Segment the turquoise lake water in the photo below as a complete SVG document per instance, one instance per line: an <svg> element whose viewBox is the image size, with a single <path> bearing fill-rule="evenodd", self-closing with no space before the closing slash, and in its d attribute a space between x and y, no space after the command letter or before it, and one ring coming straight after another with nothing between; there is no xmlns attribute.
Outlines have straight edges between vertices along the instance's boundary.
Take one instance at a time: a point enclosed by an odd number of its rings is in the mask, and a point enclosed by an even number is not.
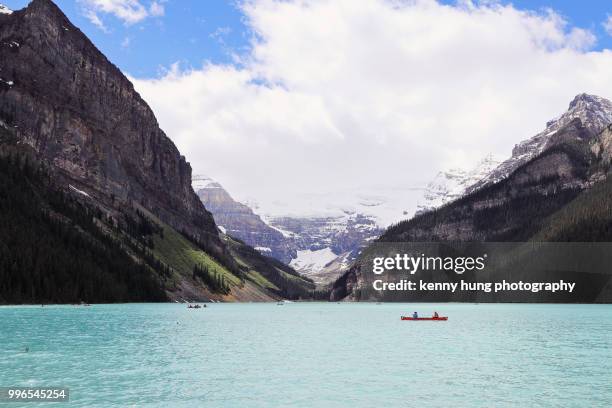
<svg viewBox="0 0 612 408"><path fill-rule="evenodd" d="M290 303L280 306L273 304L213 304L204 309L189 310L182 304L95 305L91 307L54 306L40 307L0 307L0 386L64 386L70 388L70 402L62 404L21 404L26 407L47 406L106 407L112 406L223 407L612 407L612 305L422 304L382 304ZM435 310L450 317L448 322L420 322L400 321L400 315L417 310L423 315Z"/></svg>

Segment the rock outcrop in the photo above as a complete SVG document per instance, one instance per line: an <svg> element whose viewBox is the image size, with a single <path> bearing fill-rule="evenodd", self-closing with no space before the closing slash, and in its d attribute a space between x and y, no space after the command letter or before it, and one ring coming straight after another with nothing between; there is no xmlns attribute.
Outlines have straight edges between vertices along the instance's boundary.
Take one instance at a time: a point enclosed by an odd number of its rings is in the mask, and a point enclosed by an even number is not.
<svg viewBox="0 0 612 408"><path fill-rule="evenodd" d="M273 257L288 265L296 255L296 250L290 237L286 237L283 233L267 224L245 204L235 201L227 191L217 182L205 176L198 176L194 183L194 187L198 196L207 209L212 213L217 224L222 231L247 243L265 255Z"/></svg>

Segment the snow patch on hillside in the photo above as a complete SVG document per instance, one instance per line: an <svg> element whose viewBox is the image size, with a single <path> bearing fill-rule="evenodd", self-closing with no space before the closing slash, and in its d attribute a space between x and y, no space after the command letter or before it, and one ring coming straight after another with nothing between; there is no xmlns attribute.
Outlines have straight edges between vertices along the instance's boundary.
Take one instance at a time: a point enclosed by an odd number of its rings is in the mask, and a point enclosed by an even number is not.
<svg viewBox="0 0 612 408"><path fill-rule="evenodd" d="M272 224L271 220L266 218L267 217L259 215L261 216L259 217L269 226L273 229L281 233L284 237L289 239L297 237L296 236L296 234L292 232L286 230Z"/></svg>
<svg viewBox="0 0 612 408"><path fill-rule="evenodd" d="M192 178L192 186L195 192L201 189L222 189L223 187L217 182L211 178L206 176L200 175L194 175Z"/></svg>
<svg viewBox="0 0 612 408"><path fill-rule="evenodd" d="M417 214L423 213L432 210L461 197L467 193L469 188L473 185L489 175L500 163L491 153L484 158L473 168L469 170L459 169L453 169L439 172L435 178L428 184L422 197L419 201L417 207Z"/></svg>
<svg viewBox="0 0 612 408"><path fill-rule="evenodd" d="M90 195L86 192L79 189L71 185L69 185L69 188L73 191L77 193L86 197L90 197Z"/></svg>
<svg viewBox="0 0 612 408"><path fill-rule="evenodd" d="M286 217L291 218L308 219L322 218L349 219L361 216L374 220L378 228L385 228L393 224L411 217L415 212L417 199L422 196L426 186L398 186L394 187L366 186L359 191L345 191L323 192L319 194L304 194L299 196L299 206L278 200L271 202L261 202L252 198L240 201L247 204L253 211L265 220L272 220Z"/></svg>
<svg viewBox="0 0 612 408"><path fill-rule="evenodd" d="M6 6L2 4L0 4L0 14L5 14L9 15L13 13L13 11Z"/></svg>
<svg viewBox="0 0 612 408"><path fill-rule="evenodd" d="M308 271L311 273L320 271L328 264L339 257L328 247L318 250L301 250L297 251L297 257L291 261L290 266L299 271Z"/></svg>

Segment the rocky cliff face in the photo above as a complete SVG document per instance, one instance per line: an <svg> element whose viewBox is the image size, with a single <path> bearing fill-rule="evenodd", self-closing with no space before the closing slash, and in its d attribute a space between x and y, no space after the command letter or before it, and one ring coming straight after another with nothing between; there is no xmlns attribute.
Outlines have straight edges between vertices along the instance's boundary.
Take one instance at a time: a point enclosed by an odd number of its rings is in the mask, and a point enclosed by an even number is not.
<svg viewBox="0 0 612 408"><path fill-rule="evenodd" d="M128 80L66 17L50 0L33 0L27 8L8 14L0 14L0 120L8 126L16 130L20 140L34 148L40 158L51 164L66 181L91 197L110 210L140 205L178 230L212 242L220 242L212 216L204 208L191 187L191 168L172 142L159 127L153 113Z"/></svg>
<svg viewBox="0 0 612 408"><path fill-rule="evenodd" d="M591 150L600 162L602 167L600 177L603 177L609 168L612 163L612 125L608 125L598 136L593 142L591 146Z"/></svg>

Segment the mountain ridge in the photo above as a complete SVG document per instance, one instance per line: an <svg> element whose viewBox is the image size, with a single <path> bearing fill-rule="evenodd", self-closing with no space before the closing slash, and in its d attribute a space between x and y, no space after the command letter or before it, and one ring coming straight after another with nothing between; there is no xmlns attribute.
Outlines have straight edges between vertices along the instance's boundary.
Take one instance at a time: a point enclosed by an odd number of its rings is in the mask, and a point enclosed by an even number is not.
<svg viewBox="0 0 612 408"><path fill-rule="evenodd" d="M496 181L488 181L465 195L434 210L411 218L389 228L376 242L382 243L465 242L478 242L569 241L608 241L612 239L612 212L610 208L609 184L610 159L612 155L612 129L609 124L596 133L602 127L599 123L584 124L579 116L572 116L552 133L541 133L545 138L542 150L525 162L515 164L510 174ZM358 300L364 280L359 259L333 284L331 300L347 299ZM584 97L583 93L574 98L580 102ZM610 295L602 293L599 301ZM570 112L577 104L570 104Z"/></svg>
<svg viewBox="0 0 612 408"><path fill-rule="evenodd" d="M575 96L569 105L568 110L561 115L547 122L545 129L534 136L519 143L514 147L510 158L502 162L485 177L472 185L465 191L469 193L507 177L514 170L534 157L545 149L550 140L558 130L578 117L584 126L594 134L601 132L605 126L612 122L612 102L599 96L582 93Z"/></svg>

